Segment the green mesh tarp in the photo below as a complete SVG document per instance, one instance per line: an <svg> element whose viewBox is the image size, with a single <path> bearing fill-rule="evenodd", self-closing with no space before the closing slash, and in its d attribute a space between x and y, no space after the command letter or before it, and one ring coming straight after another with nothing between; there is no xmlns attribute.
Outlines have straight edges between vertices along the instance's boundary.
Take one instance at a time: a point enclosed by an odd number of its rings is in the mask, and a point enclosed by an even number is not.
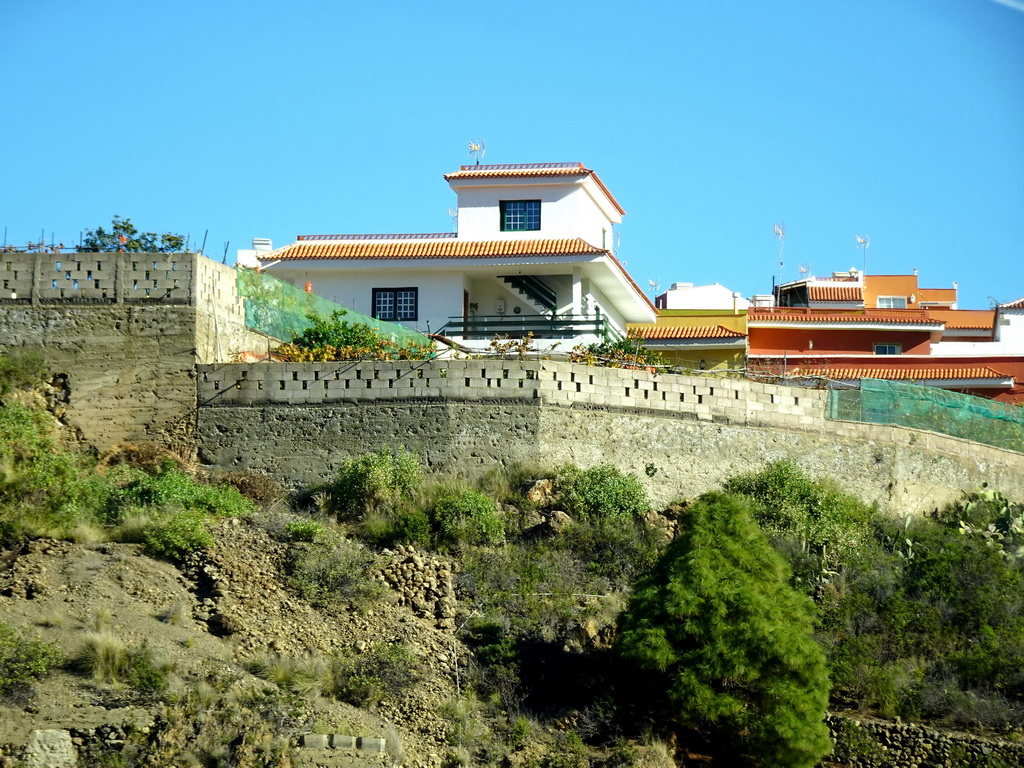
<svg viewBox="0 0 1024 768"><path fill-rule="evenodd" d="M942 433L1024 453L1024 408L931 387L873 379L862 379L860 390L830 390L828 415L831 419L857 421L910 427Z"/></svg>
<svg viewBox="0 0 1024 768"><path fill-rule="evenodd" d="M243 268L236 268L238 295L244 299L247 326L277 339L288 341L310 326L309 313L328 319L334 311L345 310L344 320L348 322L363 323L377 330L379 335L404 347L412 343L418 346L427 346L430 342L423 334L394 323L382 321L351 310L265 273Z"/></svg>

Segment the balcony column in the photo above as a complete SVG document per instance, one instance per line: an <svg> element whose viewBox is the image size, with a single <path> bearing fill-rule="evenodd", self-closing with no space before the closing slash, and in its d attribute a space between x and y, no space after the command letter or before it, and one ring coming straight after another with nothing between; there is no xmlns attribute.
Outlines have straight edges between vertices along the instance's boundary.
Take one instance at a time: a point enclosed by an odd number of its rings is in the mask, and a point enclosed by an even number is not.
<svg viewBox="0 0 1024 768"><path fill-rule="evenodd" d="M572 274L572 298L571 315L578 316L583 314L582 305L583 287L582 282L581 273L579 268L574 268Z"/></svg>

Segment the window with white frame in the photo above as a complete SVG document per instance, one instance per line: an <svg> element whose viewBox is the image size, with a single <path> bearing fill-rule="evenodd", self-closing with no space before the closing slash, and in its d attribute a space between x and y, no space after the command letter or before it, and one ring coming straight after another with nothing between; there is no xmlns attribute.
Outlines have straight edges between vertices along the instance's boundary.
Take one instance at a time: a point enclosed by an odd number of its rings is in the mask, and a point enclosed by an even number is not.
<svg viewBox="0 0 1024 768"><path fill-rule="evenodd" d="M875 355L899 355L902 351L902 345L897 343L875 343L873 347Z"/></svg>
<svg viewBox="0 0 1024 768"><path fill-rule="evenodd" d="M907 298L902 296L879 296L877 299L877 308L892 309L907 309Z"/></svg>
<svg viewBox="0 0 1024 768"><path fill-rule="evenodd" d="M500 231L535 231L540 230L540 224L541 200L514 200L500 202Z"/></svg>
<svg viewBox="0 0 1024 768"><path fill-rule="evenodd" d="M413 321L418 319L418 288L375 288L372 292L373 318L389 321Z"/></svg>

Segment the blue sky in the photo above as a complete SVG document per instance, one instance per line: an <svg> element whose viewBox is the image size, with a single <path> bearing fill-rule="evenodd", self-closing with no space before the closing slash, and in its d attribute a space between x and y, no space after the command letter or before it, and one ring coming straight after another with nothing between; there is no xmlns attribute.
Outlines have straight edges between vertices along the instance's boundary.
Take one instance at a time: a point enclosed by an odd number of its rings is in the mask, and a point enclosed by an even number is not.
<svg viewBox="0 0 1024 768"><path fill-rule="evenodd" d="M769 291L780 270L773 223L786 222L784 280L796 279L801 265L818 275L862 265L854 235L870 234L867 271L883 275L919 269L922 287L960 286L960 307L978 309L1024 296L1024 3L1013 0L774 0L643 2L346 2L1 0L0 74L6 114L0 125L6 182L0 188L0 221L10 244L37 240L41 231L67 244L119 213L146 230L186 232L218 259L262 235L283 246L302 233L449 232L455 197L441 176L468 162L466 140L483 138L493 163L580 161L595 169L626 210L619 255L639 285L719 282L746 295Z"/></svg>

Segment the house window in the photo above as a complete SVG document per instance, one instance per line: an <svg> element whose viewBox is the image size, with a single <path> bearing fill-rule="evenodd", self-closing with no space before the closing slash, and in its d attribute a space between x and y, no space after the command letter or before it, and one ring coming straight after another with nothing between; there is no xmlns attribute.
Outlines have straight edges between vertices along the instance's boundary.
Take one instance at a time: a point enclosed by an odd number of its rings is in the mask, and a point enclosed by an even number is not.
<svg viewBox="0 0 1024 768"><path fill-rule="evenodd" d="M877 343L873 345L875 355L899 355L902 351L902 344L882 343Z"/></svg>
<svg viewBox="0 0 1024 768"><path fill-rule="evenodd" d="M540 230L540 210L541 204L540 200L518 200L514 201L500 201L501 231L535 231Z"/></svg>
<svg viewBox="0 0 1024 768"><path fill-rule="evenodd" d="M373 315L376 319L391 321L413 321L418 319L418 288L375 288L372 293Z"/></svg>
<svg viewBox="0 0 1024 768"><path fill-rule="evenodd" d="M907 301L906 297L898 296L879 296L877 299L877 308L890 309L907 309Z"/></svg>

